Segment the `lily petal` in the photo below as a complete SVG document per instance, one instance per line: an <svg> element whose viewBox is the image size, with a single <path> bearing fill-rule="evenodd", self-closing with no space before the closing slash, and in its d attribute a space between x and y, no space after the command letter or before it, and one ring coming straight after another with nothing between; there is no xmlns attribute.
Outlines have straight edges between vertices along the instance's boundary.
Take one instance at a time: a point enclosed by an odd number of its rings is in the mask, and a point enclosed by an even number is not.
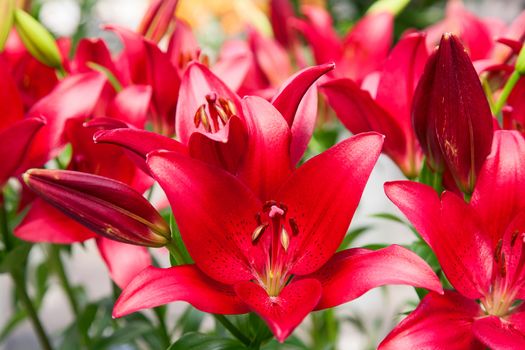
<svg viewBox="0 0 525 350"><path fill-rule="evenodd" d="M2 156L2 164L0 168L0 187L12 176L25 170L26 169L20 168L20 164L23 163L29 149L34 139L38 132L46 123L40 118L26 118L16 122L11 126L0 131L0 153Z"/></svg>
<svg viewBox="0 0 525 350"><path fill-rule="evenodd" d="M419 306L400 323L379 345L378 350L418 349L425 350L445 349L449 350L479 350L483 346L475 339L472 329L474 318L480 316L482 311L477 303L454 292L447 292L443 295L431 292L420 302Z"/></svg>
<svg viewBox="0 0 525 350"><path fill-rule="evenodd" d="M390 200L403 212L434 251L445 273L453 286L464 295L473 299L478 298L488 292L491 281L493 258L492 246L482 229L474 212L464 201L455 194L448 192L444 192L440 206L437 195L429 186L413 182L402 181L385 184L385 191Z"/></svg>
<svg viewBox="0 0 525 350"><path fill-rule="evenodd" d="M259 97L252 96L244 98L243 103L247 132L249 136L248 141L248 145L240 171L239 175L248 186L264 200L269 200L272 195L291 173L289 152L290 146L290 132L289 128L281 114L269 102Z"/></svg>
<svg viewBox="0 0 525 350"><path fill-rule="evenodd" d="M150 86L140 85L131 85L119 92L108 107L106 114L121 121L128 123L138 128L144 129L150 104L152 92Z"/></svg>
<svg viewBox="0 0 525 350"><path fill-rule="evenodd" d="M521 349L525 348L525 334L521 332L511 323L495 316L488 316L475 321L473 326L473 330L476 338L492 349L498 350L511 349Z"/></svg>
<svg viewBox="0 0 525 350"><path fill-rule="evenodd" d="M291 165L295 166L301 159L308 146L316 125L318 108L318 88L314 85L308 89L299 105L291 127L291 140L290 151Z"/></svg>
<svg viewBox="0 0 525 350"><path fill-rule="evenodd" d="M152 260L147 248L133 245L125 244L101 237L96 240L99 251L110 273L111 279L122 289L126 287L132 279L148 266L152 265Z"/></svg>
<svg viewBox="0 0 525 350"><path fill-rule="evenodd" d="M240 314L248 312L246 306L238 299L230 286L223 285L209 278L194 265L182 265L165 269L153 267L149 267L144 270L129 283L116 302L113 311L113 317L118 318L139 310L150 308L176 301L187 301L196 308L204 312L222 314Z"/></svg>
<svg viewBox="0 0 525 350"><path fill-rule="evenodd" d="M15 82L8 70L8 64L0 57L0 79L2 82L0 85L0 100L4 102L0 104L0 114L2 117L0 120L0 131L10 126L15 122L22 119L24 115L24 107L20 93L19 93ZM10 101L7 103L4 101Z"/></svg>
<svg viewBox="0 0 525 350"><path fill-rule="evenodd" d="M280 292L278 296L273 297L269 296L263 288L257 284L252 282L243 282L235 285L235 291L241 300L244 302L266 322L272 332L279 341L283 342L314 308L320 298L322 289L320 283L314 279L305 279L295 282L293 281L289 284Z"/></svg>
<svg viewBox="0 0 525 350"><path fill-rule="evenodd" d="M296 170L283 185L276 199L289 207L288 216L296 221L298 232L291 241L288 253L292 260L291 273L302 275L312 273L322 266L335 252L346 232L361 197L364 187L380 153L383 142L383 136L375 133L365 133L351 137L308 161Z"/></svg>
<svg viewBox="0 0 525 350"><path fill-rule="evenodd" d="M355 299L373 288L389 284L402 284L429 289L438 293L443 292L439 279L425 261L409 250L396 245L375 251L364 249L350 249L337 253L319 270L306 278L314 278L320 281L323 287L322 296L316 309L330 308Z"/></svg>
<svg viewBox="0 0 525 350"><path fill-rule="evenodd" d="M52 206L46 203L41 199L35 199L32 204L31 207L19 225L15 228L14 232L15 236L21 239L32 242L46 242L60 244L69 244L77 242L81 242L97 236L96 234L74 220L68 217L60 211Z"/></svg>
<svg viewBox="0 0 525 350"><path fill-rule="evenodd" d="M512 221L516 214L525 208L525 141L518 131L495 131L493 140L492 151L485 161L481 171L471 200L471 204L478 214L486 230L491 237L494 247L505 231L508 224Z"/></svg>
<svg viewBox="0 0 525 350"><path fill-rule="evenodd" d="M375 131L386 136L384 148L384 152L390 156L394 161L402 167L406 162L405 158L407 154L407 144L409 143L399 121L392 116L374 101L368 92L360 89L358 85L350 79L343 78L341 79L335 79L321 85L321 91L327 96L329 104L334 110L338 117L348 130L355 134L370 131Z"/></svg>
<svg viewBox="0 0 525 350"><path fill-rule="evenodd" d="M261 211L262 205L252 192L234 177L223 170L200 161L172 152L151 152L147 158L147 163L153 176L164 190L168 198L183 239L191 256L201 270L215 280L228 284L253 279L251 265L261 266L266 260L266 254L251 243L251 234L257 225L255 217L251 223L245 218L252 218L257 212Z"/></svg>

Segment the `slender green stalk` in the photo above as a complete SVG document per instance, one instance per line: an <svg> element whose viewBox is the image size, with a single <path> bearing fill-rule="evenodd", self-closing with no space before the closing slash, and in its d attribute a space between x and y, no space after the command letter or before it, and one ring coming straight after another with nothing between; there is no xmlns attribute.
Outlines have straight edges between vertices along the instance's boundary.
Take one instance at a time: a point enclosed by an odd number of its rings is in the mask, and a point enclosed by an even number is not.
<svg viewBox="0 0 525 350"><path fill-rule="evenodd" d="M76 297L72 287L67 276L62 259L60 255L60 247L57 245L51 245L50 250L50 258L55 268L55 271L62 287L66 295L70 305L72 311L76 319L79 319L80 315L80 308ZM82 330L79 323L77 321L77 329L81 338L82 345L83 345L90 350L90 340L88 334Z"/></svg>
<svg viewBox="0 0 525 350"><path fill-rule="evenodd" d="M169 347L171 343L171 338L167 329L166 323L164 318L164 314L160 308L154 308L153 310L159 323L159 327L158 327L161 338L164 344L164 347Z"/></svg>
<svg viewBox="0 0 525 350"><path fill-rule="evenodd" d="M236 326L227 319L224 315L215 314L213 315L215 319L215 320L219 322L234 336L245 345L249 346L251 342L249 338L244 335Z"/></svg>
<svg viewBox="0 0 525 350"><path fill-rule="evenodd" d="M39 318L35 308L28 294L27 294L24 277L11 271L12 278L15 284L16 291L21 301L24 306L34 329L38 338L40 345L44 350L53 350L52 346Z"/></svg>
<svg viewBox="0 0 525 350"><path fill-rule="evenodd" d="M509 78L506 83L497 102L494 104L493 114L498 117L499 122L502 123L502 119L501 112L510 94L522 75L518 71L514 71Z"/></svg>
<svg viewBox="0 0 525 350"><path fill-rule="evenodd" d="M14 282L16 291L25 309L35 331L42 349L47 350L52 350L52 346L39 318L32 301L27 293L25 279L23 273L16 273L14 269L9 271ZM0 225L1 235L7 252L9 252L13 247L10 241L10 234L7 219L7 212L5 206L3 194L0 194Z"/></svg>
<svg viewBox="0 0 525 350"><path fill-rule="evenodd" d="M165 246L168 250L174 259L178 266L184 264L184 258L183 256L175 244L176 243L172 240L170 240Z"/></svg>

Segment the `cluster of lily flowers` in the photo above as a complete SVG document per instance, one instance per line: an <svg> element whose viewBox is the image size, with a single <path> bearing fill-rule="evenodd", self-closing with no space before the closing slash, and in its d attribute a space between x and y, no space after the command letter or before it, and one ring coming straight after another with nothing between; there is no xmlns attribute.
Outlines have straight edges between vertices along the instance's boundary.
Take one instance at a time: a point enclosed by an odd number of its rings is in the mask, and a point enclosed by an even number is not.
<svg viewBox="0 0 525 350"><path fill-rule="evenodd" d="M108 24L105 29L116 34L124 46L119 54L112 53L101 38L82 39L73 50L69 38L54 39L35 19L9 1L2 2L0 77L0 185L17 191L17 208L10 208L7 196L2 201L4 234L0 262L10 256L20 241L72 244L94 239L113 281L123 290L113 307L113 318L181 300L206 313L221 315L256 313L282 343L311 312L335 307L350 301L379 286L397 284L416 286L422 298L419 304L381 343L378 349L525 349L525 340L525 166L525 48L525 13L509 25L476 17L458 1L449 1L445 19L426 30L405 32L393 46L394 11L387 6L375 6L342 38L334 31L330 15L322 7L302 6L298 15L287 0L270 1L273 37L268 37L249 27L245 40L227 40L214 63L203 54L187 23L172 16L178 1L153 1L136 31ZM411 250L394 244L377 250L341 247L369 176L381 152L390 157L409 180L385 183L386 195L412 223L420 239L439 262L437 269ZM352 135L314 157L304 155L314 131L321 122L319 105L332 110ZM168 249L172 267L156 268L148 248ZM17 211L21 222L7 222L6 210ZM314 65L303 55L304 42L313 53Z"/></svg>

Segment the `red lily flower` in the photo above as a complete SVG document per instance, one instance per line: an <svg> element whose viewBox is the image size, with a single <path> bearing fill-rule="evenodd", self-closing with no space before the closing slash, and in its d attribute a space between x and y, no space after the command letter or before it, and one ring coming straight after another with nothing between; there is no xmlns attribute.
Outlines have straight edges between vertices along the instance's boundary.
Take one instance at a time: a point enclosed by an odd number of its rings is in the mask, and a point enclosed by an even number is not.
<svg viewBox="0 0 525 350"><path fill-rule="evenodd" d="M317 63L335 62L338 68L334 73L339 77L345 77L360 82L369 74L379 69L386 58L392 43L393 31L393 14L386 12L368 14L355 24L351 30L344 38L340 39L334 29L330 14L322 8L313 6L304 6L300 8L308 20L293 20L292 25L305 37L312 49Z"/></svg>
<svg viewBox="0 0 525 350"><path fill-rule="evenodd" d="M434 251L448 279L457 292L448 292L441 296L430 293L421 303L381 344L380 349L418 348L423 349L449 348L452 343L459 349L482 349L486 346L495 349L522 349L525 345L525 314L521 302L524 298L525 284L525 169L525 139L516 131L496 131L492 151L483 166L470 203L466 203L454 193L445 192L440 199L432 188L422 184L406 181L387 183L384 188L388 196L410 220L421 235Z"/></svg>
<svg viewBox="0 0 525 350"><path fill-rule="evenodd" d="M243 101L204 66L196 62L189 65L182 80L179 104L176 117L177 132L182 144L152 133L120 129L98 133L95 138L97 142L106 142L119 144L145 159L147 154L156 149L183 151L193 157L218 166L240 177L264 198L278 182L280 178L287 176L292 166L299 161L305 150L314 128L317 106L317 96L315 88L310 88L320 76L333 69L333 64L329 64L306 68L288 79L273 100L273 105L259 98L249 97ZM288 139L281 144L273 143L279 133L286 135ZM273 152L266 163L260 162L260 156ZM274 169L267 176L259 172L266 167ZM263 179L267 183L262 186ZM273 150L269 148L270 143Z"/></svg>
<svg viewBox="0 0 525 350"><path fill-rule="evenodd" d="M421 151L412 127L410 113L414 91L421 75L428 55L425 45L425 36L420 34L410 34L401 39L399 43L395 46L385 63L378 80L377 87L373 87L370 93L362 89L354 82L347 78L331 80L321 86L321 90L327 97L330 104L344 125L353 133L368 131L378 131L386 136L384 152L392 158L407 177L415 177L419 172L422 158ZM392 99L392 91L395 91L396 97Z"/></svg>
<svg viewBox="0 0 525 350"><path fill-rule="evenodd" d="M471 193L476 181L477 175L491 147L493 131L493 120L489 105L477 74L464 48L456 37L446 33L442 38L439 48L429 59L415 93L412 115L415 132L426 155L428 163L433 170L438 171L448 170L461 190L466 193Z"/></svg>
<svg viewBox="0 0 525 350"><path fill-rule="evenodd" d="M150 170L168 196L183 239L196 265L186 265L163 269L149 268L136 277L123 292L115 305L113 315L119 317L138 310L178 300L188 301L197 308L206 312L226 314L236 314L254 311L263 318L279 341L283 341L309 312L338 305L356 298L371 288L388 283L406 283L420 286L440 292L439 281L429 267L413 253L403 248L394 246L377 251L351 249L335 254L346 232L368 177L380 152L383 138L377 134L362 134L344 141L322 154L309 160L283 181L268 201L263 201L235 177L221 169L173 152L162 151L150 153L147 160ZM281 133L274 137L286 137Z"/></svg>

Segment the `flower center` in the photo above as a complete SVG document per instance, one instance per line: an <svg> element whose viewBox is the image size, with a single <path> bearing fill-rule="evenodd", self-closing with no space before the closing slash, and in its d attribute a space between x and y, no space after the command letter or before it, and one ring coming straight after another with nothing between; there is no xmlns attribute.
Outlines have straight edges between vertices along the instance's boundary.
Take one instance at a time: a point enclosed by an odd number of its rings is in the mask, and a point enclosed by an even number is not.
<svg viewBox="0 0 525 350"><path fill-rule="evenodd" d="M194 123L196 128L200 128L201 124L205 131L209 133L215 133L222 129L222 127L226 125L229 119L234 115L236 115L236 109L234 103L230 100L222 97L218 97L216 93L211 93L205 96L207 103L200 106L197 111L194 117Z"/></svg>
<svg viewBox="0 0 525 350"><path fill-rule="evenodd" d="M287 207L282 203L279 204L275 201L268 201L263 206L263 211L256 214L256 220L258 225L252 233L252 244L262 244L267 254L267 261L263 271L258 274L258 282L267 292L269 296L277 296L284 287L289 281L292 276L288 274L287 258L287 254L291 238L299 233L299 230L296 221L292 218L287 219ZM271 233L270 239L261 242L263 235L267 232ZM288 233L292 231L292 236Z"/></svg>
<svg viewBox="0 0 525 350"><path fill-rule="evenodd" d="M525 281L523 277L525 265L525 254L524 243L525 233L515 230L511 236L506 238L511 240L507 242L501 239L497 243L494 255L493 279L491 289L488 295L483 298L481 302L487 314L501 317L509 314L514 305L517 294L521 288ZM513 271L508 271L510 267Z"/></svg>

